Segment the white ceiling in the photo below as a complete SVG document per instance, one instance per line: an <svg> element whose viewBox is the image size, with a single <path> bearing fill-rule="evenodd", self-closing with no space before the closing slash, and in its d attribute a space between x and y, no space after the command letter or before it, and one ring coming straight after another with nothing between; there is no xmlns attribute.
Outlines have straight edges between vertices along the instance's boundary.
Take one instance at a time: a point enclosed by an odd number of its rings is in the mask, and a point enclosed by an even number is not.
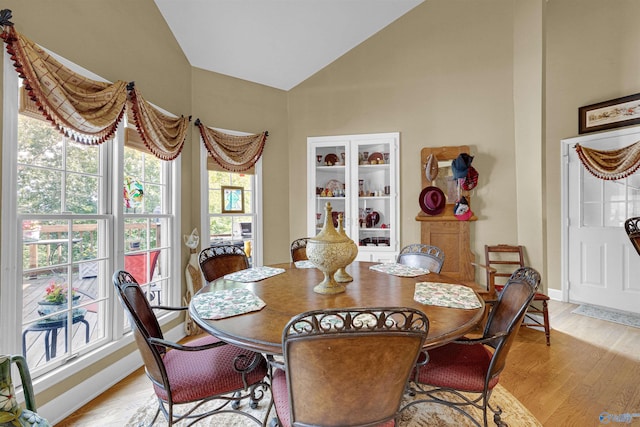
<svg viewBox="0 0 640 427"><path fill-rule="evenodd" d="M192 66L284 90L289 90L370 37L425 0L154 0Z"/></svg>

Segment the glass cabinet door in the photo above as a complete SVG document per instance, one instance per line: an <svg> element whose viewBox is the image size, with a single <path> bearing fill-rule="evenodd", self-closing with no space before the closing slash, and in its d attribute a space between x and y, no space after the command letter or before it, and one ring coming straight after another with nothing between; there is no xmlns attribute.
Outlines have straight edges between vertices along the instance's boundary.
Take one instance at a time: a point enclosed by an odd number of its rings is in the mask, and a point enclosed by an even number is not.
<svg viewBox="0 0 640 427"><path fill-rule="evenodd" d="M359 247L357 261L393 261L399 249L399 208L398 169L399 133L308 137L308 184L309 188L308 217L308 237L314 237L324 225L325 205L328 201L332 207L333 224L337 226L338 215L342 213L344 218L344 228L348 235Z"/></svg>
<svg viewBox="0 0 640 427"><path fill-rule="evenodd" d="M390 247L390 233L392 225L391 192L390 164L391 152L391 145L387 142L377 142L371 143L365 141L354 145L353 154L358 165L353 168L356 172L354 185L357 181L357 220L352 228L356 232L352 237L360 247Z"/></svg>
<svg viewBox="0 0 640 427"><path fill-rule="evenodd" d="M325 219L325 206L328 201L332 207L332 221L337 228L338 215L342 213L346 218L349 207L347 200L349 198L351 189L348 185L348 169L345 165L348 157L346 141L342 143L336 141L328 143L317 144L310 148L310 157L314 160L311 177L315 194L313 201L312 224L308 229L316 231L308 237L314 237L323 226Z"/></svg>

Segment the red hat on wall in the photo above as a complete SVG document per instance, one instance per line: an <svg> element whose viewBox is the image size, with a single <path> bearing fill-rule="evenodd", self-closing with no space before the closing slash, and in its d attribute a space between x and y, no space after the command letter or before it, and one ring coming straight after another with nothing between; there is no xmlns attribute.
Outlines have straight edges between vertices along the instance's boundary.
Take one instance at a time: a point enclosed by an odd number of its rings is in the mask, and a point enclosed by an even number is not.
<svg viewBox="0 0 640 427"><path fill-rule="evenodd" d="M446 198L443 192L440 188L434 186L430 186L423 189L420 195L419 199L419 203L423 212L429 215L436 215L440 214L444 210L446 203Z"/></svg>
<svg viewBox="0 0 640 427"><path fill-rule="evenodd" d="M469 166L466 177L462 181L461 185L462 189L467 191L471 190L477 186L479 173L477 171L473 166Z"/></svg>

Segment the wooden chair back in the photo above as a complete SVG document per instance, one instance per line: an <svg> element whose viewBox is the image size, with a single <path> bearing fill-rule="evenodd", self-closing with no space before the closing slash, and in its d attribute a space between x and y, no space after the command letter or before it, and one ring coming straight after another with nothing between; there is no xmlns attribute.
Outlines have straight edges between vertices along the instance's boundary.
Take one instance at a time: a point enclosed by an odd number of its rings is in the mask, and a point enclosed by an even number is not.
<svg viewBox="0 0 640 427"><path fill-rule="evenodd" d="M504 285L516 269L520 268L525 266L523 245L516 245L499 244L497 245L485 245L485 265L496 270L493 272L487 271L487 283L492 282L493 287Z"/></svg>
<svg viewBox="0 0 640 427"><path fill-rule="evenodd" d="M247 256L243 249L233 245L220 245L206 248L201 251L199 255L199 263L205 279L208 283L231 273L249 268L249 264Z"/></svg>
<svg viewBox="0 0 640 427"><path fill-rule="evenodd" d="M440 273L443 265L445 254L439 247L423 244L412 244L402 248L397 258L397 263L407 265L413 267L417 267L426 268L430 271L436 273Z"/></svg>
<svg viewBox="0 0 640 427"><path fill-rule="evenodd" d="M625 229L628 236L633 246L640 256L640 217L634 217L626 220L625 223Z"/></svg>
<svg viewBox="0 0 640 427"><path fill-rule="evenodd" d="M351 308L310 311L293 317L283 331L283 345L292 425L317 426L343 426L374 425L394 419L398 413L403 395L428 331L428 319L421 311L409 308Z"/></svg>
<svg viewBox="0 0 640 427"><path fill-rule="evenodd" d="M292 261L295 262L297 261L308 260L306 252L306 248L309 238L300 238L295 240L291 244L291 249L290 247Z"/></svg>
<svg viewBox="0 0 640 427"><path fill-rule="evenodd" d="M155 384L168 390L169 386L165 368L162 358L167 349L163 346L158 346L151 343L149 339L164 339L162 331L155 315L143 291L135 279L130 273L121 270L115 272L112 279L119 299L129 320L138 348L141 354L147 375Z"/></svg>
<svg viewBox="0 0 640 427"><path fill-rule="evenodd" d="M513 273L500 293L497 301L490 312L483 336L485 338L498 335L497 339L486 343L495 349L489 369L487 380L492 378L499 374L505 366L506 358L512 343L516 336L529 305L534 297L540 283L540 274L531 267L524 267L518 269Z"/></svg>

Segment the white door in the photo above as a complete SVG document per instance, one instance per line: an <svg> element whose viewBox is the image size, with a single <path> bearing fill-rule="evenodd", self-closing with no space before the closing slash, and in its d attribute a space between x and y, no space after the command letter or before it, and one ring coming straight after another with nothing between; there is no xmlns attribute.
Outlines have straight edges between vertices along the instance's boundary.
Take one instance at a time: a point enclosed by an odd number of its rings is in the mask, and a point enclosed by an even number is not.
<svg viewBox="0 0 640 427"><path fill-rule="evenodd" d="M563 140L565 157L565 186L563 194L563 216L568 228L565 232L566 244L562 246L566 252L563 258L566 264L563 268L565 292L570 302L591 304L631 312L640 312L640 258L633 248L624 230L624 222L627 217L640 216L640 172L623 179L612 181L601 180L590 174L582 165L575 151L575 144L578 143L586 147L606 150L625 147L640 140L640 128L620 130Z"/></svg>

